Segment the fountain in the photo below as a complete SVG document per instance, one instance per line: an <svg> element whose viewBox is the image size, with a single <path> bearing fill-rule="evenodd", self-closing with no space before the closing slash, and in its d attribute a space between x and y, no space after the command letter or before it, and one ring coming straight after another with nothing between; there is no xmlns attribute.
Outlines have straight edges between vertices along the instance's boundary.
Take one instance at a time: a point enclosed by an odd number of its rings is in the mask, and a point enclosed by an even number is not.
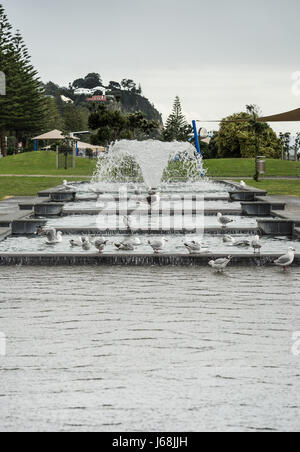
<svg viewBox="0 0 300 452"><path fill-rule="evenodd" d="M108 153L98 158L97 169L90 182L75 183L40 192L38 199L29 204L21 203L20 208L24 213L23 217L11 222L11 235L0 243L0 265L7 265L169 265L208 265L209 260L232 255L231 265L269 265L290 246L297 247L295 223L283 216L284 204L275 203L266 197L266 192L230 181L213 182L203 176L202 160L196 155L194 147L189 143L168 143L151 140L142 142L122 140L110 146ZM69 240L77 243L81 235L94 237L105 236L107 243L101 253L93 246L84 248L70 247ZM55 228L63 233L64 240L50 247L45 244L45 239L35 234L39 227ZM254 255L251 247L235 247L234 242L247 244L257 235L261 235L263 248L261 255ZM139 238L139 246L116 247L115 243L123 242L124 238ZM163 250L154 253L149 243L159 242L163 236L169 239ZM225 228L219 222L219 212L231 220ZM192 247L184 245L188 242L205 243L189 254ZM229 243L222 239L226 233L232 235L238 240ZM300 263L296 255L295 264Z"/></svg>

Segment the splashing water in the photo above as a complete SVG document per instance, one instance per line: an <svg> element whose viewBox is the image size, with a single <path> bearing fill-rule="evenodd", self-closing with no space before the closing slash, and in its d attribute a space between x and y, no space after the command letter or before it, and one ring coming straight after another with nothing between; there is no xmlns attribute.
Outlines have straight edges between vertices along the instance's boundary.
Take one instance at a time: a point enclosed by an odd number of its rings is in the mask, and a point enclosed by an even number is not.
<svg viewBox="0 0 300 452"><path fill-rule="evenodd" d="M150 188L157 188L161 183L164 173L166 179L171 179L175 175L182 176L187 179L192 178L199 177L203 174L202 159L195 158L195 149L190 143L178 142L162 142L153 140L141 141L134 141L122 140L110 146L108 154L104 157L100 156L98 161L97 168L92 180L92 184L102 181L109 181L128 182L134 180L144 180L145 184ZM175 157L179 160L174 161ZM169 167L173 165L174 169Z"/></svg>

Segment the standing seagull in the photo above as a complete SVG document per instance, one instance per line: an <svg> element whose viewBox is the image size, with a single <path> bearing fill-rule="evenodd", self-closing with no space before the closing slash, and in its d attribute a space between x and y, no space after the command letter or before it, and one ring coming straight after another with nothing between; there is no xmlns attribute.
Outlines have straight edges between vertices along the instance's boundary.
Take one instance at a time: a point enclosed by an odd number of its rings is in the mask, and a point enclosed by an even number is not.
<svg viewBox="0 0 300 452"><path fill-rule="evenodd" d="M291 265L294 261L295 257L295 254L296 250L292 247L290 247L287 254L282 256L276 260L274 261L275 265L282 267L285 272L287 271L287 267Z"/></svg>
<svg viewBox="0 0 300 452"><path fill-rule="evenodd" d="M75 191L76 191L76 188L73 186L68 184L67 180L64 180L63 183L63 189L65 190L72 191L70 190Z"/></svg>
<svg viewBox="0 0 300 452"><path fill-rule="evenodd" d="M94 240L94 245L97 250L98 248L99 253L102 254L108 242L108 240L104 240L103 242L102 238L101 238Z"/></svg>
<svg viewBox="0 0 300 452"><path fill-rule="evenodd" d="M260 241L260 238L257 234L252 242L252 247L254 250L254 254L260 254L261 252L262 245Z"/></svg>
<svg viewBox="0 0 300 452"><path fill-rule="evenodd" d="M214 269L215 269L219 272L223 272L226 268L230 262L232 258L232 256L228 256L228 258L221 258L214 261L212 259L209 263L210 266Z"/></svg>
<svg viewBox="0 0 300 452"><path fill-rule="evenodd" d="M233 220L229 218L222 215L223 214L219 212L217 215L218 222L222 225L222 228L226 228L228 224L233 222Z"/></svg>
<svg viewBox="0 0 300 452"><path fill-rule="evenodd" d="M159 238L154 240L148 241L148 243L156 254L163 250L167 241L165 238Z"/></svg>
<svg viewBox="0 0 300 452"><path fill-rule="evenodd" d="M246 184L242 179L240 182L240 186L243 188L246 188Z"/></svg>

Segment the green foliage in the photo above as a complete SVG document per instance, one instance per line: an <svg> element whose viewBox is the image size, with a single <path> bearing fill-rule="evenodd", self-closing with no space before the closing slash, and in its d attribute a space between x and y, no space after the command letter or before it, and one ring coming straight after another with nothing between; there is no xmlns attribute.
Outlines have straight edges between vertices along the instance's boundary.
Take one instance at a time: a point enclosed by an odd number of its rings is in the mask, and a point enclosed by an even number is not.
<svg viewBox="0 0 300 452"><path fill-rule="evenodd" d="M288 133L280 133L279 136L282 147L283 154L288 161L290 158L290 147L291 133L287 132Z"/></svg>
<svg viewBox="0 0 300 452"><path fill-rule="evenodd" d="M82 130L84 125L83 122L82 117L79 110L72 104L67 104L65 105L64 114L64 119L66 133L67 132L81 131Z"/></svg>
<svg viewBox="0 0 300 452"><path fill-rule="evenodd" d="M271 158L281 158L281 143L273 129L267 124L257 121L252 114L243 112L241 113L234 114L226 118L221 122L219 134L216 140L218 144L218 155L222 158L245 158L254 157L259 154Z"/></svg>
<svg viewBox="0 0 300 452"><path fill-rule="evenodd" d="M109 109L104 104L100 104L94 113L92 112L89 119L89 127L93 130L97 131L92 138L93 144L103 145L106 146L112 142L123 139L144 139L149 138L150 134L160 125L153 121L148 121L143 113L139 112L133 114L125 115L119 110L113 111Z"/></svg>
<svg viewBox="0 0 300 452"><path fill-rule="evenodd" d="M63 118L59 111L59 110L56 103L54 99L50 97L46 97L45 100L46 115L44 125L43 127L45 131L50 131L55 129L60 130L64 129L65 126Z"/></svg>
<svg viewBox="0 0 300 452"><path fill-rule="evenodd" d="M171 114L167 120L163 133L163 137L164 141L188 141L189 136L192 132L192 128L187 122L183 114L179 97L177 96L174 101L173 110Z"/></svg>
<svg viewBox="0 0 300 452"><path fill-rule="evenodd" d="M15 131L17 135L32 133L41 130L45 116L45 110L44 97L37 74L30 61L30 57L19 31L13 34L11 25L9 23L2 4L0 6L0 69L6 74L6 96L0 96L0 118L1 140L2 154L6 154L5 138L7 131Z"/></svg>

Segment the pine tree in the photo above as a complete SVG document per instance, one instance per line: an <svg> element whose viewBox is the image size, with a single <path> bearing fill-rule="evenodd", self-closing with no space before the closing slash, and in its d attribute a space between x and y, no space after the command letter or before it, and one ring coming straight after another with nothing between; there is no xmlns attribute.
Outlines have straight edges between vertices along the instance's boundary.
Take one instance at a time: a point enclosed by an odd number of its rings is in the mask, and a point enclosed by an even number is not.
<svg viewBox="0 0 300 452"><path fill-rule="evenodd" d="M14 36L12 33L12 28L8 21L4 8L0 4L0 70L5 73L6 79L6 96L0 96L0 118L1 140L1 147L3 155L6 155L6 151L5 138L8 131L15 133L17 137L23 135L40 131L45 120L46 106L42 88L36 72L31 63L29 53L18 30Z"/></svg>
<svg viewBox="0 0 300 452"><path fill-rule="evenodd" d="M175 99L173 109L171 114L168 118L163 132L163 137L165 141L187 141L190 133L192 132L192 127L187 123L186 119L183 114L179 97L177 96Z"/></svg>

